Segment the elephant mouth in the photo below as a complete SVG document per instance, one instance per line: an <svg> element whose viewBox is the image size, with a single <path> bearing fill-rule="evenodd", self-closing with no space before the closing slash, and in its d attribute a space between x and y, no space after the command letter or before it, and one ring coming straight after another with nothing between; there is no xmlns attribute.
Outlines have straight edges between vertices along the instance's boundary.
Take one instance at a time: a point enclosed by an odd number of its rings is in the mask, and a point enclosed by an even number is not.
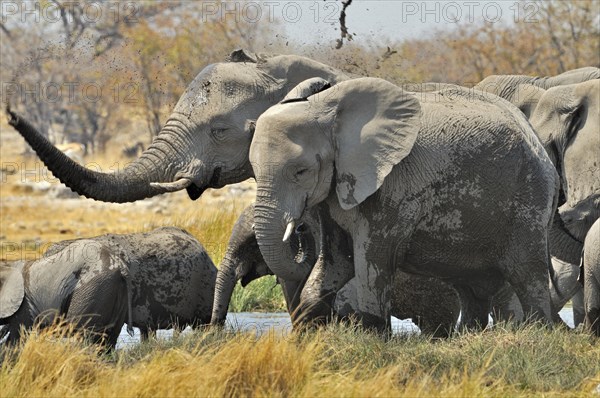
<svg viewBox="0 0 600 398"><path fill-rule="evenodd" d="M294 260L298 265L306 261L308 256L307 238L306 236L307 230L304 224L305 223L301 223L295 228L294 233L297 239L297 245L298 245L296 253Z"/></svg>
<svg viewBox="0 0 600 398"><path fill-rule="evenodd" d="M208 183L199 187L196 183L192 183L186 188L189 198L194 201L198 199L205 191L206 189L211 188L220 188L218 184L220 178L221 172L221 167L216 167Z"/></svg>

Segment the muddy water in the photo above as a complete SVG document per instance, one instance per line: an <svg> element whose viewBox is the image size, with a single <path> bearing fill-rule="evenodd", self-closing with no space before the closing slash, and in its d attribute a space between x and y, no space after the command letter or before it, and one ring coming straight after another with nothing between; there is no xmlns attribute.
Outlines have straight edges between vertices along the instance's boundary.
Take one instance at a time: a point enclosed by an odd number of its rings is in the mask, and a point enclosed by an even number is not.
<svg viewBox="0 0 600 398"><path fill-rule="evenodd" d="M287 313L228 313L226 325L228 330L235 331L247 331L256 333L258 335L271 331L277 334L284 335L290 332L292 328L290 318ZM413 334L420 333L419 328L409 320L400 320L392 317L392 329L395 334ZM140 340L139 330L134 328L135 332L133 337L129 336L124 326L117 344L117 348L123 348L138 343ZM572 308L563 308L559 313L562 319L571 327L574 326ZM156 333L158 338L171 338L173 330L160 330ZM187 332L191 329L187 328L183 333Z"/></svg>

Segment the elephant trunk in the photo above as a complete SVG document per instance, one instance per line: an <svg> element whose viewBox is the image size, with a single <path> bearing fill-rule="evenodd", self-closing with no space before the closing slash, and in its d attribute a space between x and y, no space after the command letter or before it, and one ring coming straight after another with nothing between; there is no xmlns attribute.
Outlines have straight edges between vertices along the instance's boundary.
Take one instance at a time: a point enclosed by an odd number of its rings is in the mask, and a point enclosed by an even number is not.
<svg viewBox="0 0 600 398"><path fill-rule="evenodd" d="M552 226L549 233L550 253L552 256L571 264L579 264L583 248L583 243L572 235L566 227L559 213L555 212Z"/></svg>
<svg viewBox="0 0 600 398"><path fill-rule="evenodd" d="M270 200L265 201L258 198L255 207L255 229L256 237L260 250L267 265L274 273L275 275L284 280L297 281L304 280L309 274L311 270L311 266L305 260L300 262L295 262L295 255L289 243L282 238L289 237L295 221L280 210L276 203Z"/></svg>
<svg viewBox="0 0 600 398"><path fill-rule="evenodd" d="M191 180L185 179L173 182L177 171L174 167L181 166L180 162L173 163L173 159L182 160L176 157L176 149L171 140L166 140L167 134L159 136L151 146L135 161L120 171L112 173L104 173L88 169L70 159L62 152L51 144L35 127L12 111L7 109L10 118L9 122L25 139L52 173L63 183L75 192L86 197L106 202L124 203L139 200L160 194L186 188L191 184ZM173 155L175 158L168 158L167 155ZM162 130L169 130L167 126Z"/></svg>
<svg viewBox="0 0 600 398"><path fill-rule="evenodd" d="M226 254L219 267L216 282L211 321L211 325L224 325L230 301L235 285L239 279L236 274L236 265L229 254Z"/></svg>

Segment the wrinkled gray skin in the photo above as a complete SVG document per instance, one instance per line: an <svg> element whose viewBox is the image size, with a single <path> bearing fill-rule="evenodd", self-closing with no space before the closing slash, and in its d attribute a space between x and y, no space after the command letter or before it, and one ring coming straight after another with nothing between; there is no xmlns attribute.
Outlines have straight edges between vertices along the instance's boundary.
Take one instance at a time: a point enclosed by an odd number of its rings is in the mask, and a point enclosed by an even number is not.
<svg viewBox="0 0 600 398"><path fill-rule="evenodd" d="M255 232L260 249L269 268L282 279L299 280L308 270L302 265L287 267L291 253L284 232L301 220L306 210L316 206L330 212L332 219L352 236L357 310L364 325L389 330L392 278L395 266L406 272L440 277L452 283L460 295L465 326L486 325L492 297L506 281L514 288L527 313L551 323L551 310L547 283L549 263L547 233L556 206L558 183L555 169L523 115L514 106L499 98L489 102L484 96L458 89L433 93L434 101L421 100L380 79L363 78L340 83L318 94L272 107L258 119L250 151L250 159L257 183L255 210Z"/></svg>
<svg viewBox="0 0 600 398"><path fill-rule="evenodd" d="M565 202L559 210L560 215L550 233L550 248L558 274L552 282L553 300L558 311L574 293L574 320L576 326L583 321L583 307L581 291L576 282L583 244L587 231L600 214L600 138L598 132L600 128L600 80L596 79L581 83L556 87L543 91L530 118L530 122L556 167L561 179L561 202ZM514 312L514 308L500 310L509 315Z"/></svg>
<svg viewBox="0 0 600 398"><path fill-rule="evenodd" d="M53 174L74 191L86 197L108 202L130 202L167 192L186 189L191 199L197 199L206 188L218 188L254 177L248 159L248 153L255 121L262 112L279 101L300 82L312 77L323 77L333 84L348 79L346 75L340 71L307 58L293 55L268 56L252 54L239 50L231 54L230 61L211 65L202 70L186 89L159 135L152 144L136 161L117 173L100 173L84 168L71 160L58 150L24 119L9 109L10 123L29 143Z"/></svg>
<svg viewBox="0 0 600 398"><path fill-rule="evenodd" d="M590 229L585 239L583 261L582 265L583 269L584 296L585 318L585 327L593 332L596 336L600 337L600 220L597 220Z"/></svg>
<svg viewBox="0 0 600 398"><path fill-rule="evenodd" d="M308 212L302 225L290 238L291 251L297 253L296 258L308 256L307 263L315 263L316 271L310 274L311 280L306 287L307 274L301 283L279 279L293 323L329 317L334 308L339 310L333 312L342 317L353 315L354 311L351 300L345 300L346 290L342 287L353 275L353 260L351 243L345 234L335 241L323 242L331 247L317 249L321 242L318 222L312 213ZM456 292L447 284L433 278L411 275L396 271L392 293L391 315L401 319L411 318L419 326L423 333L439 337L447 337L455 327L460 310L460 304ZM219 268L213 305L212 324L224 324L227 310L235 284L240 280L243 288L254 279L273 274L266 264L259 249L252 226L254 222L254 206L250 205L242 213L234 227L224 259ZM334 271L343 270L342 261L346 265L348 272L337 273L335 278L329 278L329 282L320 284L315 281L324 267L335 267ZM330 252L333 264L324 264L327 255L325 252ZM317 250L322 254L318 257L314 254ZM315 291L319 287L324 291ZM333 294L336 298L332 304Z"/></svg>
<svg viewBox="0 0 600 398"><path fill-rule="evenodd" d="M101 321L95 321L94 331L107 324L114 324L108 333L107 344L113 347L124 323L128 323L129 328L138 327L145 339L150 330L174 327L182 328L188 325L209 324L217 270L201 244L190 234L178 228L164 227L145 233L120 235L110 234L87 239L64 241L51 246L43 258L25 267L24 272L26 287L23 304L17 313L5 319L10 325L11 339L18 339L18 325L30 327L37 316L45 310L54 309L72 319L78 315L96 313L101 315ZM35 269L38 276L33 279Z"/></svg>
<svg viewBox="0 0 600 398"><path fill-rule="evenodd" d="M528 117L532 114L535 107L536 99L539 94L532 86L544 89L565 85L575 84L595 79L600 79L600 69L596 67L584 67L565 72L556 76L548 77L536 77L521 75L492 75L487 77L477 84L474 89L499 96L514 104L522 110Z"/></svg>
<svg viewBox="0 0 600 398"><path fill-rule="evenodd" d="M182 329L187 325L196 326L209 323L212 310L212 302L217 270L201 243L186 231L175 227L162 227L146 233L124 234L109 234L96 237L91 239L111 248L111 252L118 255L126 265L131 285L131 302L132 306L131 319L126 321L130 327L138 327L144 340L149 332L159 329L175 328ZM60 245L68 244L75 241L64 241ZM51 253L55 246L48 249Z"/></svg>
<svg viewBox="0 0 600 398"><path fill-rule="evenodd" d="M78 328L84 328L92 332L93 339L97 342L102 342L108 346L114 346L127 316L127 287L125 266L119 257L111 253L110 247L89 240L80 240L49 256L33 262L19 262L11 267L0 266L0 324L7 325L2 333L9 333L7 342L11 344L19 340L21 327L29 329L38 323L42 327L52 324L58 315L63 315L67 320L76 324Z"/></svg>

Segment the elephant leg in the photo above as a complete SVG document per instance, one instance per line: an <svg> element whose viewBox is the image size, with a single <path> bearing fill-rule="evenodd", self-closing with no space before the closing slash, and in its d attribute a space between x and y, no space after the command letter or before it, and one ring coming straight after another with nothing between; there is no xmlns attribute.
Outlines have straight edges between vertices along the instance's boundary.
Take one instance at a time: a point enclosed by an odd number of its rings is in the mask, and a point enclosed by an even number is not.
<svg viewBox="0 0 600 398"><path fill-rule="evenodd" d="M504 278L514 290L521 304L525 322L540 320L548 324L553 324L553 318L549 283L551 262L549 253L547 237L547 230L537 229L531 231L531 226L519 219L515 219L513 226L514 233L511 237L505 250L497 265L499 270Z"/></svg>
<svg viewBox="0 0 600 398"><path fill-rule="evenodd" d="M579 289L571 299L572 301L572 305L574 324L574 328L584 322L585 315L584 302L584 294L583 289Z"/></svg>
<svg viewBox="0 0 600 398"><path fill-rule="evenodd" d="M300 304L301 298L301 292L304 285L305 281L288 281L278 278L286 303L287 310L290 315L292 321L292 325L296 326L296 325L300 320L302 318Z"/></svg>
<svg viewBox="0 0 600 398"><path fill-rule="evenodd" d="M348 233L340 228L336 223L331 220L330 216L326 211L322 211L320 217L320 227L321 231L319 255L314 267L302 287L300 298L298 320L304 323L321 323L330 321L334 312L333 307L337 294L354 275L354 264L352 252L352 242Z"/></svg>
<svg viewBox="0 0 600 398"><path fill-rule="evenodd" d="M108 273L102 273L94 276L84 284L75 289L71 298L67 313L67 319L76 323L77 327L90 331L94 342L101 343L110 348L115 346L119 335L127 317L127 289L125 281L119 271Z"/></svg>
<svg viewBox="0 0 600 398"><path fill-rule="evenodd" d="M596 279L595 276L588 272L586 272L585 279L584 293L585 313L585 317L584 322L585 328L589 330L597 336L600 337L600 280Z"/></svg>
<svg viewBox="0 0 600 398"><path fill-rule="evenodd" d="M484 298L478 297L470 286L466 285L454 285L455 288L459 296L461 304L461 317L458 329L477 330L487 327L489 319L489 315L491 308L491 300L488 298Z"/></svg>
<svg viewBox="0 0 600 398"><path fill-rule="evenodd" d="M524 316L521 304L515 292L509 284L505 284L499 292L493 296L492 315L495 322L503 322L514 321L521 322L524 318Z"/></svg>
<svg viewBox="0 0 600 398"><path fill-rule="evenodd" d="M143 342L147 341L152 334L152 337L156 336L155 335L155 331L151 330L148 328L144 326L145 327L139 327L140 331L140 341Z"/></svg>

